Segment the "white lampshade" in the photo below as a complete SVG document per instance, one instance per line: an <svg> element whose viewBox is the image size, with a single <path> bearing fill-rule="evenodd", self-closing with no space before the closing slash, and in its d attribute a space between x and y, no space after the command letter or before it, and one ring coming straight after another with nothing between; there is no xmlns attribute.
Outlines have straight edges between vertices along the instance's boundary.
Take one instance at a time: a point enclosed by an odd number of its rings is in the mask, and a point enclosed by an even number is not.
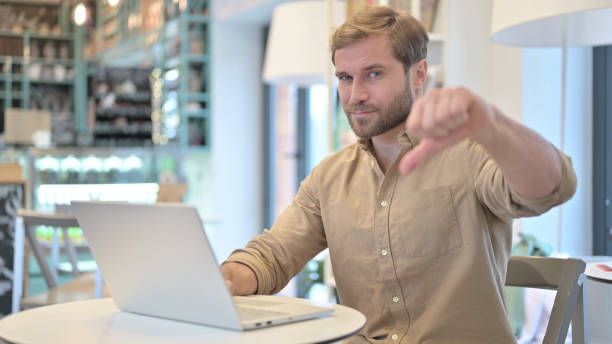
<svg viewBox="0 0 612 344"><path fill-rule="evenodd" d="M287 3L277 6L273 14L267 45L263 73L263 78L265 82L273 84L296 84L300 86L306 86L316 84L325 84L330 62L329 38L328 1L301 1ZM333 25L337 27L343 23L345 16L345 2L333 1Z"/></svg>
<svg viewBox="0 0 612 344"><path fill-rule="evenodd" d="M494 41L501 44L527 47L546 46L564 46L564 40L563 19L567 20L566 32L567 36L566 45L583 45L592 46L608 44L612 43L612 0L494 0L491 30L491 36Z"/></svg>

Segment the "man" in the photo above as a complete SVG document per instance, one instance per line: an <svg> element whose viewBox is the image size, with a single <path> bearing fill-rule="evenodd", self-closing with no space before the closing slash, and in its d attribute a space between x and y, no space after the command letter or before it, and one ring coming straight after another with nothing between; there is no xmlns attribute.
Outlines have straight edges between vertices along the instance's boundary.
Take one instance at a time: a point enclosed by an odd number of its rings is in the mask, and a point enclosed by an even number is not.
<svg viewBox="0 0 612 344"><path fill-rule="evenodd" d="M303 182L292 205L280 215L272 229L253 239L245 249L235 251L221 267L231 291L236 295L276 293L315 255L328 246L341 303L359 310L367 316L365 328L347 342L354 343L515 343L505 312L503 288L511 244L512 218L537 215L570 198L575 191L576 181L570 160L536 133L506 117L493 105L464 88L433 90L423 97L427 68L426 58L427 33L414 18L383 7L370 7L360 12L337 30L331 38L332 60L335 64L340 98L353 130L360 138L358 142L327 158L317 166Z"/></svg>

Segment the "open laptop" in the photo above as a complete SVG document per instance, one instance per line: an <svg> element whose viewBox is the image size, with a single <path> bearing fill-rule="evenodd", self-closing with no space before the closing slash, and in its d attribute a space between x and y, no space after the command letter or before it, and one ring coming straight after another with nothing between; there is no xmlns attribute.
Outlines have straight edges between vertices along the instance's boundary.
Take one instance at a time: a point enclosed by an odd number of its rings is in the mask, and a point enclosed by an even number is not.
<svg viewBox="0 0 612 344"><path fill-rule="evenodd" d="M117 307L123 311L236 330L252 329L330 315L334 311L331 307L297 304L289 299L286 303L264 296L232 297L217 263L196 209L191 206L176 204L134 204L110 202L92 202L72 201L71 206Z"/></svg>

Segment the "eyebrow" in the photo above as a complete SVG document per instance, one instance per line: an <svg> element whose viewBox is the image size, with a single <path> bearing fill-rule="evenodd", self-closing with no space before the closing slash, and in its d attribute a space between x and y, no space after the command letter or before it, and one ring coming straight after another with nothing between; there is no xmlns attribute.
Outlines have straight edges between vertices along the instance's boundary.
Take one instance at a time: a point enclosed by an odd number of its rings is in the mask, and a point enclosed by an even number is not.
<svg viewBox="0 0 612 344"><path fill-rule="evenodd" d="M373 64L367 66L362 69L364 71L368 71L374 69L387 69L387 67L381 64ZM335 74L336 77L345 76L343 75L348 75L348 73L343 71L337 71Z"/></svg>
<svg viewBox="0 0 612 344"><path fill-rule="evenodd" d="M368 71L366 70L379 69L386 69L386 66L379 64L373 64L368 66L364 68L362 69Z"/></svg>

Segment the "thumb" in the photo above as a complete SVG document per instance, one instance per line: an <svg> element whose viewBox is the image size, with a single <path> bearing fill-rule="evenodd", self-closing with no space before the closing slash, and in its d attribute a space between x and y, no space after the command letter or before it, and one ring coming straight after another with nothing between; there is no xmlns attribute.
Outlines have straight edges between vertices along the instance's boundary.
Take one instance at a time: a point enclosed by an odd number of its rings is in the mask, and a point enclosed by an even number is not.
<svg viewBox="0 0 612 344"><path fill-rule="evenodd" d="M405 175L409 174L420 165L428 158L436 153L442 149L443 145L430 138L424 138L418 145L404 155L401 160L398 167L400 172Z"/></svg>

